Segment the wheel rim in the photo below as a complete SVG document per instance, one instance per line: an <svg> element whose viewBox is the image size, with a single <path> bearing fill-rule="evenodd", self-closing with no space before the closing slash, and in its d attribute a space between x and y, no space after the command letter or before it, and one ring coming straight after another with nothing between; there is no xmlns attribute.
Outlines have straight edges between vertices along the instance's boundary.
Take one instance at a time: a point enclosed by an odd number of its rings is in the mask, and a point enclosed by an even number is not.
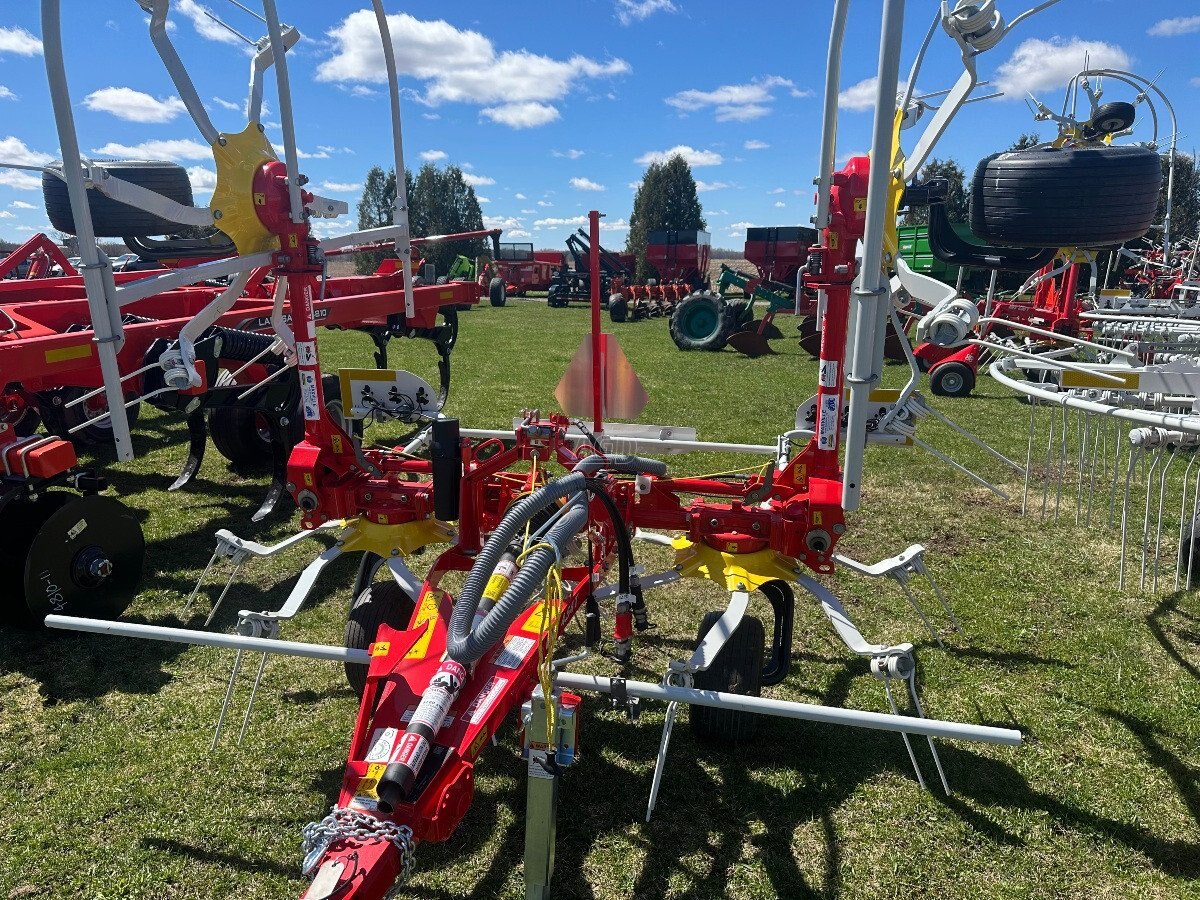
<svg viewBox="0 0 1200 900"><path fill-rule="evenodd" d="M681 324L683 333L689 338L695 340L701 340L713 335L719 326L719 316L715 308L710 303L695 303L686 311Z"/></svg>
<svg viewBox="0 0 1200 900"><path fill-rule="evenodd" d="M964 384L964 380L958 372L951 371L944 374L941 380L942 389L948 393L954 394L960 392Z"/></svg>

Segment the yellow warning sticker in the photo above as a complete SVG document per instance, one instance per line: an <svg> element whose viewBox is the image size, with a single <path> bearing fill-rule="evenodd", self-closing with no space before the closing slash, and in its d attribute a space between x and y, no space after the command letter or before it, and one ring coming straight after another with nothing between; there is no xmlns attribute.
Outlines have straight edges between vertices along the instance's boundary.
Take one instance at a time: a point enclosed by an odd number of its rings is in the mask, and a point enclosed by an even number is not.
<svg viewBox="0 0 1200 900"><path fill-rule="evenodd" d="M378 800L377 788L386 768L386 763L370 763L367 769L366 775L360 780L355 792L355 796L374 800Z"/></svg>
<svg viewBox="0 0 1200 900"><path fill-rule="evenodd" d="M544 601L540 601L534 605L530 615L522 626L522 630L528 632L536 634L540 634L543 629L543 618L545 609L545 605Z"/></svg>
<svg viewBox="0 0 1200 900"><path fill-rule="evenodd" d="M92 353L91 343L83 343L76 345L45 351L45 362L50 364L91 357Z"/></svg>
<svg viewBox="0 0 1200 900"><path fill-rule="evenodd" d="M818 526L822 525L823 515L821 511L814 510L812 513L812 523L814 526Z"/></svg>
<svg viewBox="0 0 1200 900"><path fill-rule="evenodd" d="M390 642L386 641L379 641L372 644L370 652L371 656L386 656L390 650Z"/></svg>
<svg viewBox="0 0 1200 900"><path fill-rule="evenodd" d="M427 591L420 607L414 627L425 626L425 631L417 640L406 654L405 659L422 659L426 657L439 613L439 604L437 592L433 591Z"/></svg>
<svg viewBox="0 0 1200 900"><path fill-rule="evenodd" d="M304 482L306 486L312 486L314 482L313 477L311 473L305 473L303 477Z"/></svg>
<svg viewBox="0 0 1200 900"><path fill-rule="evenodd" d="M331 446L334 454L339 455L343 454L343 443L340 435L335 433L331 435Z"/></svg>
<svg viewBox="0 0 1200 900"><path fill-rule="evenodd" d="M867 199L864 197L854 198L853 207L855 212L865 212L867 205Z"/></svg>

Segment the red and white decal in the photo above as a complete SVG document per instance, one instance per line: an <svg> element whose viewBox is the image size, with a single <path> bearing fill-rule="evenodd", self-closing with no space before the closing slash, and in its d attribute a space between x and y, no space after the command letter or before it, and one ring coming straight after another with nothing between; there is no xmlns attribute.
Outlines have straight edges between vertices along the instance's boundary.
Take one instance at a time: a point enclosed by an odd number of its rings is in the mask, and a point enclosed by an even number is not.
<svg viewBox="0 0 1200 900"><path fill-rule="evenodd" d="M508 678L503 678L493 675L472 701L462 715L462 721L472 724L478 724L484 721L509 682Z"/></svg>

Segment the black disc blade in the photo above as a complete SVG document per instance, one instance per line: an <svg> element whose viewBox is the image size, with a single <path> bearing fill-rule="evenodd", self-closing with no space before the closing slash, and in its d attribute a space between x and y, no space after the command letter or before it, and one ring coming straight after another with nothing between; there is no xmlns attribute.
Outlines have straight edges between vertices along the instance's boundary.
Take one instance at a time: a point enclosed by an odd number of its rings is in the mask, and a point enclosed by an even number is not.
<svg viewBox="0 0 1200 900"><path fill-rule="evenodd" d="M34 624L25 599L25 565L29 549L37 533L47 519L77 495L61 491L46 491L37 495L36 499L21 496L10 499L0 508L0 621L25 625Z"/></svg>
<svg viewBox="0 0 1200 900"><path fill-rule="evenodd" d="M50 613L99 618L116 618L134 597L141 579L145 548L141 526L131 510L115 499L97 495L72 497L69 501L48 517L33 537L25 562L25 594L27 608L38 622Z"/></svg>

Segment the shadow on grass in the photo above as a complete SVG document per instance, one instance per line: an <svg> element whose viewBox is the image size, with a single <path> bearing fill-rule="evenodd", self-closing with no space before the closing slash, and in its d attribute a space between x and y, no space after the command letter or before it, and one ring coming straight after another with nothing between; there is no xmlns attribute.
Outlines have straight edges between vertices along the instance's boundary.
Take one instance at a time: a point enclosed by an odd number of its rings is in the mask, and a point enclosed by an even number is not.
<svg viewBox="0 0 1200 900"><path fill-rule="evenodd" d="M285 865L258 857L220 851L207 847L202 847L169 838L145 837L140 841L144 847L175 856L180 856L219 867L225 867L254 874L263 874L268 873L289 878L295 878L297 874L297 865Z"/></svg>
<svg viewBox="0 0 1200 900"><path fill-rule="evenodd" d="M1189 595L1185 592L1178 592L1163 599L1146 617L1146 623L1153 636L1163 649L1181 668L1195 679L1200 681L1200 667L1187 656L1185 651L1190 649L1195 656L1200 656L1200 633L1197 629L1197 617L1180 608L1180 602ZM1187 625L1183 627L1173 627L1170 620L1174 617L1178 617L1186 621Z"/></svg>

